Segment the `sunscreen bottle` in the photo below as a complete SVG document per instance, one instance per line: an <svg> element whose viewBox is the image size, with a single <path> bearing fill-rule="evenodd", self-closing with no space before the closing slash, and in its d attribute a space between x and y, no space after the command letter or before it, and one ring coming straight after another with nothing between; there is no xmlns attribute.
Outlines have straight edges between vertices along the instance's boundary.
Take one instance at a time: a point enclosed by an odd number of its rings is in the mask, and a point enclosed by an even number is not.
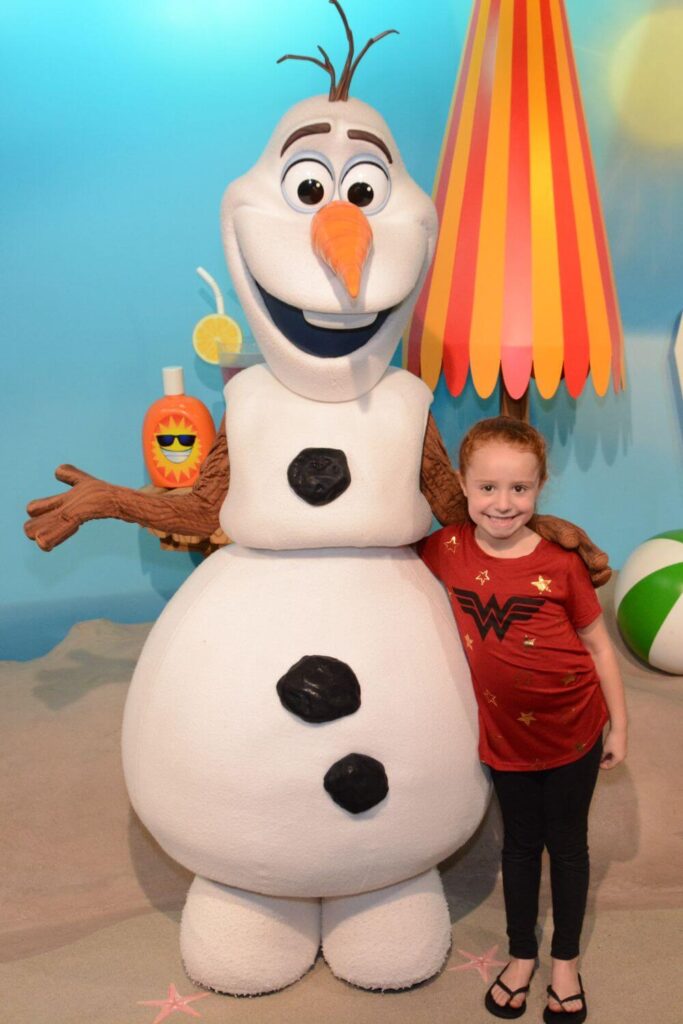
<svg viewBox="0 0 683 1024"><path fill-rule="evenodd" d="M207 456L215 437L216 431L210 412L199 399L184 395L184 379L182 367L164 367L162 371L164 396L156 401L149 408L143 421L142 438L144 459L152 484L168 489L192 486L198 475L201 464Z"/></svg>

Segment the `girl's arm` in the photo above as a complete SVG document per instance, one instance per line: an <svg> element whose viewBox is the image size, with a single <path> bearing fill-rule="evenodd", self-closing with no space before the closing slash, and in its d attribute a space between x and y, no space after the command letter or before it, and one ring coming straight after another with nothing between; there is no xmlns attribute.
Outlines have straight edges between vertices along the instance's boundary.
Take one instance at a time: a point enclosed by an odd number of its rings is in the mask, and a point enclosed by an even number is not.
<svg viewBox="0 0 683 1024"><path fill-rule="evenodd" d="M577 630L579 637L594 661L610 717L610 728L604 745L600 768L611 769L625 759L627 747L627 711L623 684L614 649L606 628L603 615L601 615L586 628Z"/></svg>

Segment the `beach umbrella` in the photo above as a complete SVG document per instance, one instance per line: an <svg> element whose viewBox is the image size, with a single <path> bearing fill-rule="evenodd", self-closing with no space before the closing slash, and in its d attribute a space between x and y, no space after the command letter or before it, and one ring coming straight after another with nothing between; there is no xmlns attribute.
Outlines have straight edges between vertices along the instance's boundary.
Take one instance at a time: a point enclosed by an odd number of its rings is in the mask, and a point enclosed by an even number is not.
<svg viewBox="0 0 683 1024"><path fill-rule="evenodd" d="M442 368L451 394L461 394L470 370L476 393L488 398L500 377L502 399L524 400L532 376L542 397L552 397L563 378L571 397L578 397L590 373L597 394L624 387L623 336L606 235L567 19L563 0L475 0L435 181L434 197L441 224L435 258L405 337L404 364L434 388Z"/></svg>

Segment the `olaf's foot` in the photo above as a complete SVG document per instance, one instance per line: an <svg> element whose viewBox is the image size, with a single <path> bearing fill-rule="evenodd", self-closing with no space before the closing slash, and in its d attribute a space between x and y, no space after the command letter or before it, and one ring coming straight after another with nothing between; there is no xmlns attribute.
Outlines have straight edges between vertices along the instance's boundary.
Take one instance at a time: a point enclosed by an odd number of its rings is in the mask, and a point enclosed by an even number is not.
<svg viewBox="0 0 683 1024"><path fill-rule="evenodd" d="M295 899L264 896L219 884L197 876L190 887L182 916L180 937L181 953L188 976L199 985L221 992L237 995L256 995L279 990L300 979L314 963L320 946L320 901L316 899Z"/></svg>
<svg viewBox="0 0 683 1024"><path fill-rule="evenodd" d="M439 972L447 957L451 942L450 918L439 873L434 868L424 874L389 887L359 895L324 899L322 912L323 954L331 970L337 977L364 989L392 990L410 988Z"/></svg>

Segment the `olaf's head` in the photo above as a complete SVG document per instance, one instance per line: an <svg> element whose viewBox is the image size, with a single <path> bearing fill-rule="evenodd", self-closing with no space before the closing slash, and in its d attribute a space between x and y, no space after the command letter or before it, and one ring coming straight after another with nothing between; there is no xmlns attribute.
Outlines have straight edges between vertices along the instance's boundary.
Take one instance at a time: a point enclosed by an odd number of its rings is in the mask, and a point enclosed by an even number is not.
<svg viewBox="0 0 683 1024"><path fill-rule="evenodd" d="M438 223L432 202L407 173L393 137L381 116L371 107L353 98L340 103L319 95L297 104L284 115L256 166L228 187L222 203L222 231L228 266L245 314L269 367L285 386L303 395L325 401L350 400L370 390L385 373L415 303L435 247Z"/></svg>

